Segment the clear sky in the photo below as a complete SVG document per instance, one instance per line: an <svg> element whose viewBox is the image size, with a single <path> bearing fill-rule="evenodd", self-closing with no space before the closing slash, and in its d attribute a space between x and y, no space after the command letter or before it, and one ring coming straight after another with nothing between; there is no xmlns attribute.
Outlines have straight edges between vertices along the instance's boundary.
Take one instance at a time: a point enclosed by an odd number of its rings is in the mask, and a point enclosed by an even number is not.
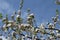
<svg viewBox="0 0 60 40"><path fill-rule="evenodd" d="M24 18L26 16L27 13L26 13L27 8L30 8L32 13L33 12L35 14L36 20L37 21L37 24L43 23L42 22L47 22L47 21L51 21L51 18L52 16L55 16L56 10L57 8L60 9L60 6L58 6L55 4L55 0L24 0L24 5L22 11L24 12L22 14ZM20 4L20 0L0 0L0 12L2 12L4 14L8 13L9 15L13 13L13 11L17 11L18 10L20 5L19 4ZM59 10L60 11L60 10ZM5 15L4 16L5 16Z"/></svg>

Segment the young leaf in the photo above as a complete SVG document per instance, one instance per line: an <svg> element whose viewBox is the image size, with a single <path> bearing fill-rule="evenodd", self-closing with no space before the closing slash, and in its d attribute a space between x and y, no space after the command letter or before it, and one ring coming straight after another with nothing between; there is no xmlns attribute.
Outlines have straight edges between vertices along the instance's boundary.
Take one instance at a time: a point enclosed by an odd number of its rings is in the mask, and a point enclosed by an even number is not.
<svg viewBox="0 0 60 40"><path fill-rule="evenodd" d="M0 13L0 19L2 19L3 15L2 17L2 13Z"/></svg>
<svg viewBox="0 0 60 40"><path fill-rule="evenodd" d="M60 14L59 13L58 9L56 9L56 15Z"/></svg>

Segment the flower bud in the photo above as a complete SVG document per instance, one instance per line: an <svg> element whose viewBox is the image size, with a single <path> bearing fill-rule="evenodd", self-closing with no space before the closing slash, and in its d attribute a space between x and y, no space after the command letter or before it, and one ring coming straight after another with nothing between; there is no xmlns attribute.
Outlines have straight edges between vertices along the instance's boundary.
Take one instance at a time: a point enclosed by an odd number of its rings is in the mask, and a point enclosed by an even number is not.
<svg viewBox="0 0 60 40"><path fill-rule="evenodd" d="M21 10L19 10L17 11L18 15L21 15Z"/></svg>
<svg viewBox="0 0 60 40"><path fill-rule="evenodd" d="M55 18L52 18L54 22L57 22L57 17L53 17Z"/></svg>
<svg viewBox="0 0 60 40"><path fill-rule="evenodd" d="M28 21L32 20L32 18L31 17L27 17Z"/></svg>
<svg viewBox="0 0 60 40"><path fill-rule="evenodd" d="M30 16L34 16L33 12L31 15L30 13Z"/></svg>
<svg viewBox="0 0 60 40"><path fill-rule="evenodd" d="M38 32L40 30L38 28L34 31Z"/></svg>
<svg viewBox="0 0 60 40"><path fill-rule="evenodd" d="M44 29L45 25L43 24L41 24L40 27L40 29Z"/></svg>
<svg viewBox="0 0 60 40"><path fill-rule="evenodd" d="M2 21L5 22L6 20L6 18L3 18Z"/></svg>
<svg viewBox="0 0 60 40"><path fill-rule="evenodd" d="M11 15L11 18L14 18L14 15Z"/></svg>
<svg viewBox="0 0 60 40"><path fill-rule="evenodd" d="M34 14L33 13L28 16L31 17L33 19L34 18Z"/></svg>
<svg viewBox="0 0 60 40"><path fill-rule="evenodd" d="M53 24L51 23L49 23L48 27L51 28L55 28Z"/></svg>
<svg viewBox="0 0 60 40"><path fill-rule="evenodd" d="M15 21L10 20L7 22L12 23Z"/></svg>

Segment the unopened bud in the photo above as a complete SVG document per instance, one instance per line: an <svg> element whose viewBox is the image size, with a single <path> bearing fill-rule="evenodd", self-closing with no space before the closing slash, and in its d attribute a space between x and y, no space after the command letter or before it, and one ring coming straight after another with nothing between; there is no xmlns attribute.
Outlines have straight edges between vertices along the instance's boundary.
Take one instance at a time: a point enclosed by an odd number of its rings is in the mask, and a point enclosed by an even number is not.
<svg viewBox="0 0 60 40"><path fill-rule="evenodd" d="M18 10L17 14L18 12L18 15L21 15L21 10Z"/></svg>

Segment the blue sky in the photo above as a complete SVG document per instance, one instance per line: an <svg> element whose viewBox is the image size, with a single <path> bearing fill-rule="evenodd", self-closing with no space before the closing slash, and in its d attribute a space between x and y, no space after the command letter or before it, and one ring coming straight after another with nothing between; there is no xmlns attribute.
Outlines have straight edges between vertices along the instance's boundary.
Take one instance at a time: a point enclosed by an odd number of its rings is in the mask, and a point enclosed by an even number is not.
<svg viewBox="0 0 60 40"><path fill-rule="evenodd" d="M55 0L24 0L24 5L22 11L23 13L22 14L24 18L27 14L26 12L27 8L30 8L31 10L31 12L33 12L36 18L35 18L37 22L37 24L39 24L43 22L51 21L51 17L54 16L55 16L56 10L58 8L60 12L60 6L59 6L55 4ZM2 14L6 14L7 12L9 15L9 16L14 12L12 11L17 11L18 10L20 5L18 4L20 4L20 0L0 0L0 11ZM4 16L6 15L2 15Z"/></svg>

